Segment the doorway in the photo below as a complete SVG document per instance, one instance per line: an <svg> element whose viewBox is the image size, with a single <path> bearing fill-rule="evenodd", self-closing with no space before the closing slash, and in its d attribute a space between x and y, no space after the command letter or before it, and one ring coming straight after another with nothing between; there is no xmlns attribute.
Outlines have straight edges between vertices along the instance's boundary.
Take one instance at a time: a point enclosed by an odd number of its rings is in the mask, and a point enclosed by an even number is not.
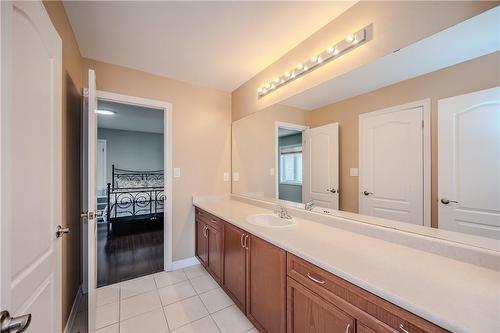
<svg viewBox="0 0 500 333"><path fill-rule="evenodd" d="M275 184L276 198L281 200L302 203L302 194L303 164L303 147L302 142L303 132L307 127L302 125L280 122L275 122L275 168L271 170L271 176L275 176Z"/></svg>
<svg viewBox="0 0 500 333"><path fill-rule="evenodd" d="M171 118L171 105L168 103L101 91L97 91L97 103L95 112L97 133L95 142L97 155L95 161L96 190L94 198L98 213L103 214L96 219L95 251L94 262L89 264L96 268L96 286L100 287L160 271L171 269L172 228L171 224L172 208L171 185L171 150L172 141ZM84 231L84 253L88 252L87 245L88 233ZM105 177L104 189L98 186L100 176ZM105 153L99 154L98 147L105 147ZM84 282L89 274L84 271Z"/></svg>

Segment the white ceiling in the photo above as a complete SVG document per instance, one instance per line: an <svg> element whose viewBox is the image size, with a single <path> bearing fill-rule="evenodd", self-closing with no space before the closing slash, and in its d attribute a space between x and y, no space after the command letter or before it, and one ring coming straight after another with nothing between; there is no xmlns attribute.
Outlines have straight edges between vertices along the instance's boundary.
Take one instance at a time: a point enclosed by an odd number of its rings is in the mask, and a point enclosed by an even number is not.
<svg viewBox="0 0 500 333"><path fill-rule="evenodd" d="M495 52L500 51L500 35L498 23L500 19L500 5L485 12L393 53L368 64L292 97L281 103L282 104L307 110L311 110L384 87L472 59Z"/></svg>
<svg viewBox="0 0 500 333"><path fill-rule="evenodd" d="M282 56L291 49L353 5L357 1L337 1L319 2L301 1L297 2L281 1L189 2L185 2L65 1L64 5L81 51L84 57L137 69L183 81L221 89L227 91L232 91Z"/></svg>
<svg viewBox="0 0 500 333"><path fill-rule="evenodd" d="M154 133L163 133L163 110L142 107L131 105L99 100L98 103L98 109L112 111L116 113L113 115L97 115L98 123L99 128L115 129Z"/></svg>

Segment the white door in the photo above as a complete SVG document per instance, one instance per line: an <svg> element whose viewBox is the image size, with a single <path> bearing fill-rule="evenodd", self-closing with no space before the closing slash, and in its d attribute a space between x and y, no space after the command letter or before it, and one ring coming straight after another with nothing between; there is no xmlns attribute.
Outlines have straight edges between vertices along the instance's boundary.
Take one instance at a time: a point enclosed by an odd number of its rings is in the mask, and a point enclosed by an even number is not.
<svg viewBox="0 0 500 333"><path fill-rule="evenodd" d="M11 317L30 313L32 317L28 332L62 332L61 299L61 239L56 236L56 227L62 223L61 214L61 162L61 142L62 42L41 2L1 2L1 101L0 126L1 144L0 157L1 161L0 186L0 309L10 312Z"/></svg>
<svg viewBox="0 0 500 333"><path fill-rule="evenodd" d="M96 194L97 154L96 150L97 142L97 124L95 111L97 106L96 85L95 72L89 69L88 74L87 107L87 136L87 184L87 201L86 205L88 214L87 224L88 268L88 321L89 332L93 332L95 327L96 301L97 269L96 264L97 225L96 220Z"/></svg>
<svg viewBox="0 0 500 333"><path fill-rule="evenodd" d="M97 155L97 168L96 183L98 196L106 196L107 181L106 180L107 176L106 149L106 140L97 140L97 145L96 149Z"/></svg>
<svg viewBox="0 0 500 333"><path fill-rule="evenodd" d="M303 173L303 201L308 202L312 200L317 206L334 209L339 209L339 168L338 123L333 123L326 125L306 130L303 133Z"/></svg>
<svg viewBox="0 0 500 333"><path fill-rule="evenodd" d="M444 99L438 101L438 156L438 191L439 203L438 224L440 228L494 238L500 239L500 87Z"/></svg>
<svg viewBox="0 0 500 333"><path fill-rule="evenodd" d="M423 148L424 144L423 125L423 106L408 108L404 106L362 114L359 119L359 213L419 225L424 225L424 171Z"/></svg>

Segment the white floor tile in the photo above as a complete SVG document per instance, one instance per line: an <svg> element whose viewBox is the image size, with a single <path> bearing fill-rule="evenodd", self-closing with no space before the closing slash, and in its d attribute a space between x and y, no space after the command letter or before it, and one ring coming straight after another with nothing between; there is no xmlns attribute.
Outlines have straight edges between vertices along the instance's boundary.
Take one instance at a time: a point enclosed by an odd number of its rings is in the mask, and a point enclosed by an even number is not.
<svg viewBox="0 0 500 333"><path fill-rule="evenodd" d="M138 295L142 293L148 292L156 289L156 285L152 274L147 276L123 282L120 284L121 292L121 298L122 300L126 298L132 297Z"/></svg>
<svg viewBox="0 0 500 333"><path fill-rule="evenodd" d="M120 322L120 333L164 333L169 332L166 320L163 311L164 310L160 308L153 311L142 314L126 320Z"/></svg>
<svg viewBox="0 0 500 333"><path fill-rule="evenodd" d="M188 278L191 279L201 276L209 275L209 274L204 268L201 264L197 264L199 265L195 265L184 268L184 271Z"/></svg>
<svg viewBox="0 0 500 333"><path fill-rule="evenodd" d="M212 318L210 316L206 316L206 317L190 323L175 330L171 333L218 333L220 332Z"/></svg>
<svg viewBox="0 0 500 333"><path fill-rule="evenodd" d="M194 278L190 280L196 292L200 294L208 291L211 290L218 288L219 286L215 280L209 275L205 275L207 276L201 276Z"/></svg>
<svg viewBox="0 0 500 333"><path fill-rule="evenodd" d="M125 299L120 302L120 319L123 320L130 318L134 316L148 312L156 309L161 308L161 304L157 289L153 291L149 292Z"/></svg>
<svg viewBox="0 0 500 333"><path fill-rule="evenodd" d="M259 332L255 327L246 332L244 333L259 333Z"/></svg>
<svg viewBox="0 0 500 333"><path fill-rule="evenodd" d="M212 314L212 317L221 331L223 333L242 333L247 331L251 329L253 325L251 323L243 314L236 305L232 305L232 306Z"/></svg>
<svg viewBox="0 0 500 333"><path fill-rule="evenodd" d="M172 285L186 280L187 280L187 277L183 270L176 270L178 271L165 272L161 272L154 274L154 278L158 289L159 288Z"/></svg>
<svg viewBox="0 0 500 333"><path fill-rule="evenodd" d="M98 288L96 293L97 295L97 299L96 303L98 307L99 306L105 305L111 303L115 303L119 301L120 293L120 288L119 284L115 284L109 286Z"/></svg>
<svg viewBox="0 0 500 333"><path fill-rule="evenodd" d="M119 303L109 303L111 304L104 305L96 308L95 328L97 329L119 322Z"/></svg>
<svg viewBox="0 0 500 333"><path fill-rule="evenodd" d="M167 319L168 324L171 330L173 330L191 322L206 316L209 315L205 307L198 296L195 296L164 307L164 311Z"/></svg>
<svg viewBox="0 0 500 333"><path fill-rule="evenodd" d="M158 290L160 297L162 305L165 306L196 295L197 294L191 285L190 281L185 281L180 283L179 283L159 289Z"/></svg>
<svg viewBox="0 0 500 333"><path fill-rule="evenodd" d="M199 295L202 301L206 307L209 313L213 313L234 304L230 297L220 288L218 288Z"/></svg>
<svg viewBox="0 0 500 333"><path fill-rule="evenodd" d="M119 333L119 324L117 323L97 330L96 329L95 333Z"/></svg>

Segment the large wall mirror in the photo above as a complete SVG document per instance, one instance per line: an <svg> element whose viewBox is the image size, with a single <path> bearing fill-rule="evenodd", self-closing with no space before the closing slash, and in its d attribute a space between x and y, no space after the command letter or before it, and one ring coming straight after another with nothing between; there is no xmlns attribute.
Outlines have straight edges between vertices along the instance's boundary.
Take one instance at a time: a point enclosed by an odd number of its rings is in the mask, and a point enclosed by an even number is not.
<svg viewBox="0 0 500 333"><path fill-rule="evenodd" d="M500 36L489 30L496 14L489 11L366 65L232 123L232 193L264 199L299 203L305 208L324 213L344 211L415 225L444 229L499 240L500 233Z"/></svg>

